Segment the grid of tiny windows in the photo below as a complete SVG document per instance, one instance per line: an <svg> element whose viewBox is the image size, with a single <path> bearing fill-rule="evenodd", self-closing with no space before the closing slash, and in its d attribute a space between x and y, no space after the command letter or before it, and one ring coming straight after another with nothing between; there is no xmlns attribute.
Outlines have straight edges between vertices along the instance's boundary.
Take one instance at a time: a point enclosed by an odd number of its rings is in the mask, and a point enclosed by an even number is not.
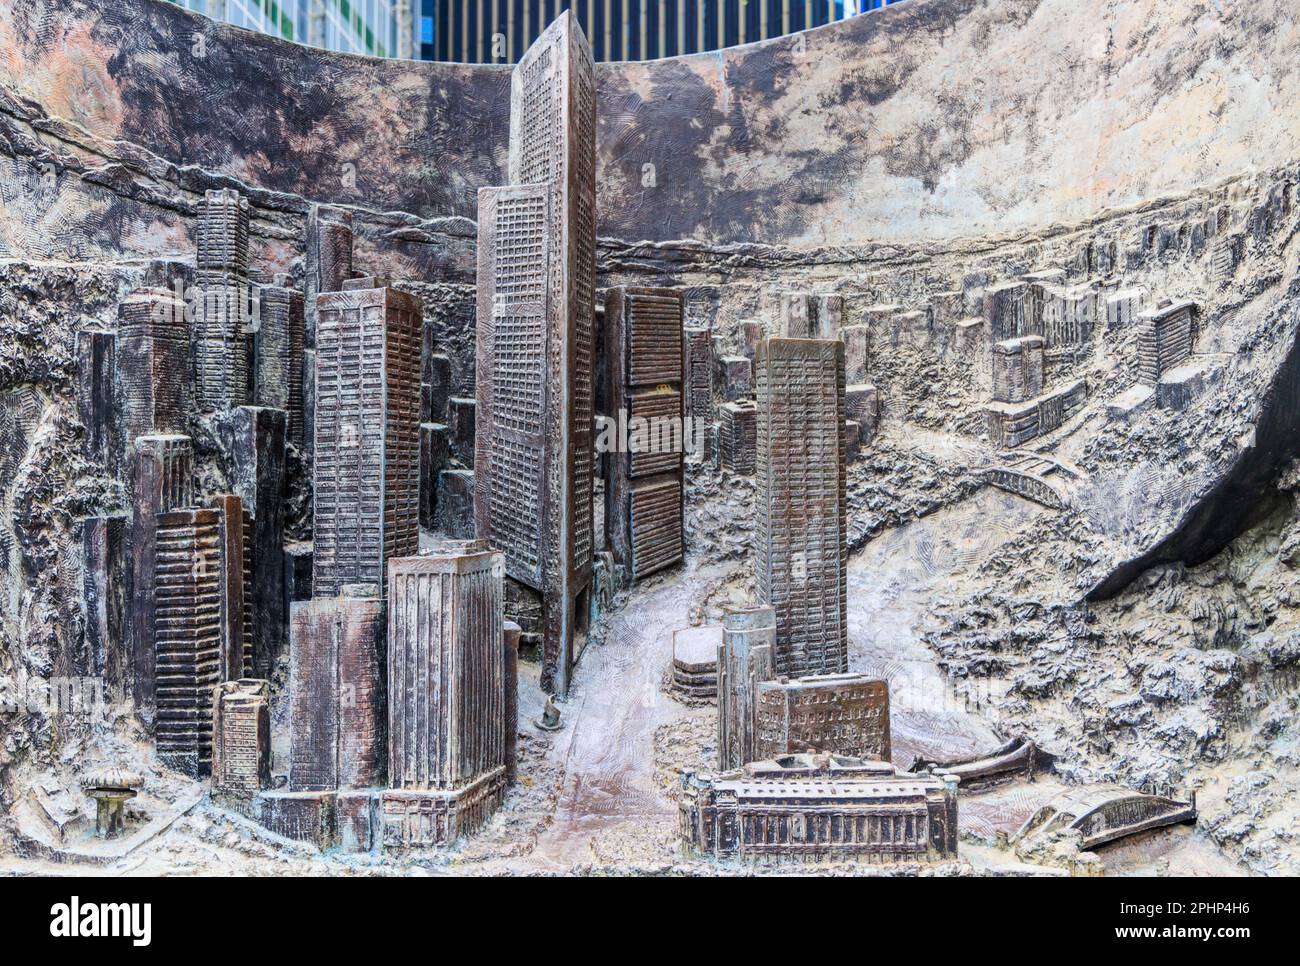
<svg viewBox="0 0 1300 966"><path fill-rule="evenodd" d="M549 46L538 51L536 58L523 69L522 141L520 182L530 184L550 181L555 175L555 153L559 136L560 101L562 94L559 72L554 66L553 48Z"/></svg>
<svg viewBox="0 0 1300 966"><path fill-rule="evenodd" d="M492 468L491 518L494 544L502 549L509 561L534 574L539 572L541 531L540 496L542 454L540 448L518 443L498 434L493 442L491 462Z"/></svg>
<svg viewBox="0 0 1300 966"><path fill-rule="evenodd" d="M544 370L544 319L539 315L507 315L494 317L493 375L494 417L497 425L523 433L540 435L542 431L542 405Z"/></svg>
<svg viewBox="0 0 1300 966"><path fill-rule="evenodd" d="M542 301L545 281L544 235L545 207L545 194L538 193L500 199L497 207L495 241L494 296L497 305Z"/></svg>

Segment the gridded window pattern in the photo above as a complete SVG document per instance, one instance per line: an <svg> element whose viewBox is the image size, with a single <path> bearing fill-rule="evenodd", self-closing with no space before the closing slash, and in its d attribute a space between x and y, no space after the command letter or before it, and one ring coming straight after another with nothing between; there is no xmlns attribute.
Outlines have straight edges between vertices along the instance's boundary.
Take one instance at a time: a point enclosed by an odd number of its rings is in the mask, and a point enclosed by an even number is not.
<svg viewBox="0 0 1300 966"><path fill-rule="evenodd" d="M545 348L544 319L540 314L496 316L494 320L493 389L495 397L494 412L496 426L532 435L540 435L543 431L544 352Z"/></svg>
<svg viewBox="0 0 1300 966"><path fill-rule="evenodd" d="M555 50L551 45L537 49L534 59L521 65L521 93L517 103L512 104L512 124L518 128L518 171L511 171L511 183L528 184L548 182L555 176L557 145L561 139L561 99L563 95L562 80L555 64Z"/></svg>
<svg viewBox="0 0 1300 966"><path fill-rule="evenodd" d="M548 577L558 570L587 574L593 547L591 519L593 455L594 275L594 120L595 94L590 53L582 37L570 33L567 23L558 23L517 68L512 95L510 179L513 184L549 185L545 210L549 230L543 232L542 270L538 275L545 304L545 344L538 358L544 379L556 380L568 390L556 395L557 402L567 395L568 411L541 410L540 434L565 433L564 482L555 492L564 502L563 516L568 520L568 546L561 551L562 560L547 559ZM561 513L546 520L549 540L559 540ZM493 383L498 400L505 400L500 384Z"/></svg>
<svg viewBox="0 0 1300 966"><path fill-rule="evenodd" d="M321 306L318 333L319 352L317 373L314 484L315 510L314 595L336 595L343 584L381 581L383 423L382 346L365 339L360 307L326 303Z"/></svg>
<svg viewBox="0 0 1300 966"><path fill-rule="evenodd" d="M494 437L491 459L493 485L491 496L492 544L503 549L511 576L529 581L535 586L541 578L542 515L541 511L542 451L540 447L517 442L500 433Z"/></svg>
<svg viewBox="0 0 1300 966"><path fill-rule="evenodd" d="M687 367L689 415L703 426L712 419L712 381L711 377L712 359L712 334L709 328L685 330L685 336L687 343Z"/></svg>
<svg viewBox="0 0 1300 966"><path fill-rule="evenodd" d="M573 437L572 455L573 461L573 501L571 512L573 548L572 567L578 573L589 572L593 551L593 523L592 512L594 495L593 484L594 463L593 456L594 438L591 430L592 420L590 413L586 423L587 430L575 430Z"/></svg>
<svg viewBox="0 0 1300 966"><path fill-rule="evenodd" d="M543 301L545 280L545 237L546 197L542 193L500 197L497 206L495 237L494 296L496 308L518 303Z"/></svg>
<svg viewBox="0 0 1300 966"><path fill-rule="evenodd" d="M418 306L406 295L386 289L326 293L319 312L315 422L313 595L333 596L347 583L385 583L385 560L418 550L419 366Z"/></svg>

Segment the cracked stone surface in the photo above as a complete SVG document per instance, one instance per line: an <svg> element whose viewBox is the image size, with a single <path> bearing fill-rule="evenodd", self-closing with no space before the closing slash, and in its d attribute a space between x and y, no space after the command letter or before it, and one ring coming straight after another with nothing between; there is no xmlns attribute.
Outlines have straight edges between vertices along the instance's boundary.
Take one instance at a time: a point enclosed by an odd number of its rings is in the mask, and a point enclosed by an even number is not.
<svg viewBox="0 0 1300 966"><path fill-rule="evenodd" d="M869 325L868 377L883 399L879 430L848 471L850 666L891 680L895 758L978 753L1025 735L1056 757L1053 774L962 796L962 862L933 868L826 869L827 874L1295 874L1300 871L1300 508L1300 61L1300 15L1288 0L1225 4L1050 0L911 0L875 15L724 53L598 67L598 285L669 285L685 289L688 319L708 321L724 352L741 350L741 321L757 318L774 335L783 291L835 292L845 298L845 325ZM473 395L475 190L504 180L509 72L500 68L364 60L309 50L210 23L159 0L117 0L107 13L82 0L15 0L0 9L0 526L0 694L27 696L85 663L78 519L125 509L123 484L84 458L76 397L76 332L117 327L116 303L135 287L193 280L196 205L206 189L232 186L250 199L254 275L302 280L304 223L313 202L353 213L358 266L422 297L426 348L449 356L453 395ZM751 598L752 480L688 463L686 566L623 593L592 636L554 734L531 727L543 704L535 665L522 666L520 781L481 834L448 849L394 859L324 854L282 841L203 799L108 871L126 874L745 874L683 857L675 840L678 773L712 763L713 709L663 689L673 629L708 622ZM1084 407L1019 452L1056 461L1057 509L988 485L985 474L1009 460L989 441L981 408L992 400L987 337L963 345L955 324L983 317L990 288L1046 269L1104 292L1089 339L1047 351L1047 388L1085 380ZM0 706L0 869L47 872L30 821L85 822L75 778L86 762L122 762L141 772L154 810L188 803L197 786L159 767L127 703L111 697L98 716L52 714L39 703ZM1082 855L1069 836L1018 851L1005 838L1054 791L1092 781L1197 793L1197 826L1162 830ZM1137 385L1137 328L1107 325L1104 293L1139 286L1149 299L1194 299L1201 390L1179 411L1152 404L1121 419L1107 405ZM199 496L225 489L213 419L192 419ZM290 451L287 536L310 540L310 483L299 451ZM275 770L283 774L286 669L274 671ZM978 84L952 85L974 62L984 66ZM190 58L194 30L203 31L208 57ZM656 165L656 189L642 188L643 165Z"/></svg>

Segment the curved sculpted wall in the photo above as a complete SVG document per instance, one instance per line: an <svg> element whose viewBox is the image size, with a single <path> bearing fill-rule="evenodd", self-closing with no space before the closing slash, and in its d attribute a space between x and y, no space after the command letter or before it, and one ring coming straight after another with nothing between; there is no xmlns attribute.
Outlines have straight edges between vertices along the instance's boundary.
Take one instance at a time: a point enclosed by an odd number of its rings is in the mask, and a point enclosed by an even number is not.
<svg viewBox="0 0 1300 966"><path fill-rule="evenodd" d="M1286 0L1222 6L1125 0L1083 4L1070 0L912 0L885 10L802 34L716 53L599 67L599 229L602 236L630 241L688 239L723 245L751 242L802 247L928 242L956 236L1036 232L1290 160L1300 155L1300 67L1294 57L1300 13ZM202 168L264 190L431 219L474 216L474 191L502 180L508 105L508 69L379 60L320 52L205 21L160 0L18 0L0 12L0 82L54 133L74 124L111 156L144 150L176 166Z"/></svg>
<svg viewBox="0 0 1300 966"><path fill-rule="evenodd" d="M1300 663L1300 273L1300 11L1293 0L909 0L886 10L792 37L708 55L598 67L598 285L653 282L682 288L690 326L711 325L710 351L728 357L702 407L713 421L721 398L745 397L754 340L781 330L781 297L795 291L841 296L845 343L853 345L860 454L845 463L854 669L920 669L917 682L976 705L983 720L1053 752L1061 777L1144 783L1232 781L1276 739L1278 762L1294 762L1294 682ZM359 273L385 275L422 302L428 422L468 420L442 396L475 397L477 189L505 181L510 69L377 60L331 54L216 25L161 0L0 0L0 713L11 684L98 675L119 632L105 597L87 596L88 575L123 596L133 577L109 575L109 533L132 509L119 455L86 446L105 384L94 348L125 337L118 307L135 288L196 282L196 209L207 188L236 188L251 205L250 266L257 282L283 271L301 285L312 205L349 210ZM537 780L524 812L545 817L564 862L597 848L585 811L636 795L637 820L655 839L646 868L668 868L655 819L640 812L687 756L659 695L673 628L748 592L754 484L702 460L688 464L686 568L618 603L608 652L585 665L615 699L569 706L585 737L520 756ZM31 787L77 789L74 767L127 752L156 772L128 721L40 713L0 716L0 858ZM1265 804L1297 800L1300 766L1285 765L1275 787L1204 795L1206 828L1254 864L1300 868L1292 810L1242 836ZM225 416L190 412L196 507L233 490ZM283 532L300 563L313 535L310 452L287 445ZM895 750L949 737L949 714L894 703ZM435 465L432 424L420 502L473 465L465 447ZM1040 335L1038 350L1015 377L1007 358L1015 335ZM1171 319L1168 359L1146 308ZM303 380L316 373L314 330L305 331ZM535 602L515 599L507 613L537 625ZM498 841L532 850L512 818ZM560 785L586 791L558 809Z"/></svg>
<svg viewBox="0 0 1300 966"><path fill-rule="evenodd" d="M1211 5L1050 0L920 0L800 35L708 56L612 67L602 76L604 233L630 238L698 237L710 241L829 245L927 241L959 236L1041 231L1053 224L1076 222L1106 207L1124 206L1295 157L1300 73L1284 52L1297 40L1297 10L1286 3L1235 4L1232 26L1224 25ZM636 159L648 153L677 179L653 197L635 191Z"/></svg>

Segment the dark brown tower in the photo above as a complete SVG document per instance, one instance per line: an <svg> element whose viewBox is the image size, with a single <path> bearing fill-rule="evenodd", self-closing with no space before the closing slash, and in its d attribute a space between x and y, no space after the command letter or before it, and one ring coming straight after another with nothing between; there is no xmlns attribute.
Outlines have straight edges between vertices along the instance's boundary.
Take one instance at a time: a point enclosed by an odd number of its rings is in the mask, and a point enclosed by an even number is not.
<svg viewBox="0 0 1300 966"><path fill-rule="evenodd" d="M374 787L383 783L384 771L384 711L382 665L384 633L384 609L373 584L346 588L348 595L293 604L290 643L291 744L289 788L292 792Z"/></svg>
<svg viewBox="0 0 1300 966"><path fill-rule="evenodd" d="M156 651L156 716L155 735L159 757L170 766L195 778L210 773L212 750L213 690L222 680L224 578L228 561L224 559L222 540L222 512L218 509L184 509L158 514L154 575L154 639Z"/></svg>
<svg viewBox="0 0 1300 966"><path fill-rule="evenodd" d="M133 291L119 306L119 322L117 362L123 394L123 414L128 448L138 437L152 433L180 432L186 429L186 415L189 401L188 380L190 369L189 331L185 315L185 305L166 289L146 288Z"/></svg>
<svg viewBox="0 0 1300 966"><path fill-rule="evenodd" d="M610 470L606 503L606 537L618 563L624 566L633 581L679 562L684 558L683 485L684 453L688 442L683 397L683 300L680 290L617 287L606 294L605 315L609 396L605 403L606 428L601 433L619 442L609 454Z"/></svg>
<svg viewBox="0 0 1300 966"><path fill-rule="evenodd" d="M300 447L303 437L303 357L304 345L304 298L300 291L287 287L285 275L276 277L276 284L262 287L260 295L260 318L255 335L255 401L257 405L287 411L287 439Z"/></svg>

